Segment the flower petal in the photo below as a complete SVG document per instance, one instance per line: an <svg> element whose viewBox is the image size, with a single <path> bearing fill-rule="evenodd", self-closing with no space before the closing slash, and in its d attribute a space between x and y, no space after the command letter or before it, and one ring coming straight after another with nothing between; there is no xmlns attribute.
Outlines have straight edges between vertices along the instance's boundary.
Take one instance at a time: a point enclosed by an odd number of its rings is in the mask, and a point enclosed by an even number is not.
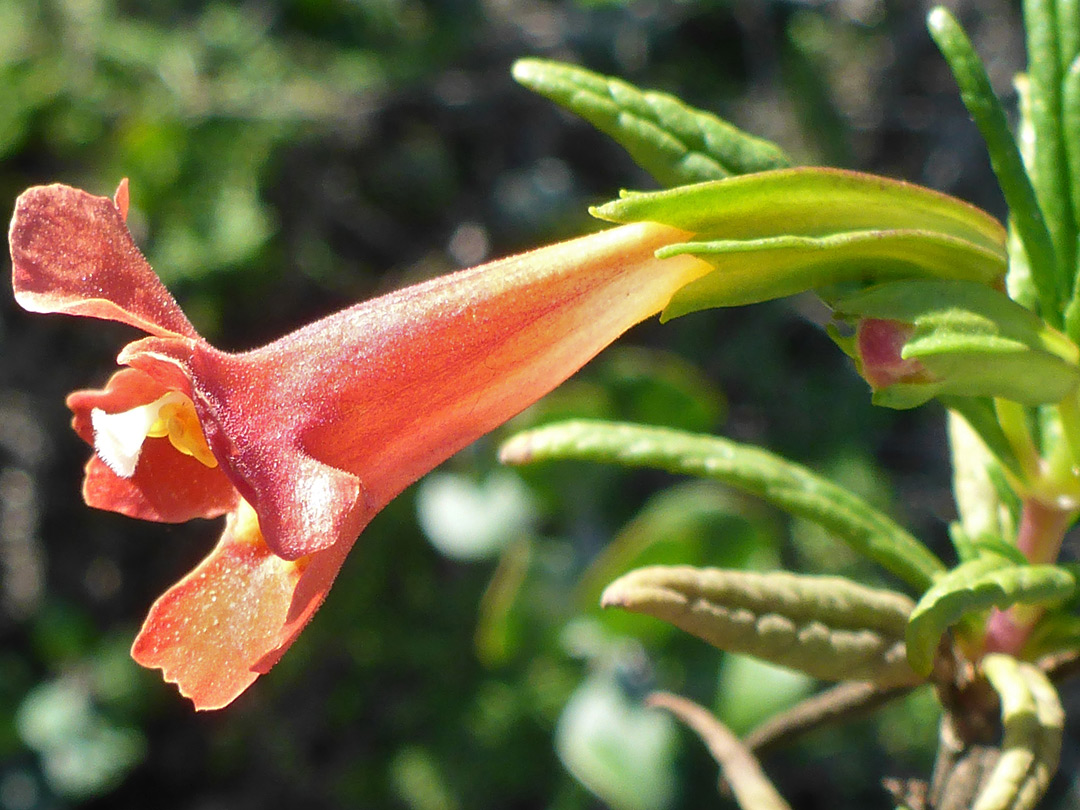
<svg viewBox="0 0 1080 810"><path fill-rule="evenodd" d="M185 384L200 416L207 441L236 490L257 511L266 545L275 553L288 561L319 552L343 541L352 542L362 527L384 503L372 502L359 476L332 464L314 458L305 449L300 434L314 408L325 408L324 397L341 386L340 379L355 380L355 375L347 370L324 375L312 367L312 361L275 351L263 353L261 362L218 351L207 345L183 339L149 337L127 345L118 360L157 379L163 385ZM356 427L342 420L335 426L343 443Z"/></svg>
<svg viewBox="0 0 1080 810"><path fill-rule="evenodd" d="M9 236L13 267L13 285L17 302L28 311L68 313L124 322L152 334L197 337L197 333L134 244L117 202L60 184L30 188L18 198ZM122 204L127 195L117 195Z"/></svg>
<svg viewBox="0 0 1080 810"><path fill-rule="evenodd" d="M131 517L162 522L181 522L198 517L206 518L219 516L236 508L238 494L220 467L210 468L193 458L177 451L166 438L151 438L144 442L134 474L128 478L121 477L95 456L87 463L83 491L84 499L89 506L120 513ZM156 400L170 389L140 371L124 369L113 375L103 390L78 391L68 396L68 405L74 413L73 428L91 446L95 443L90 413L96 408L111 413L121 412Z"/></svg>
<svg viewBox="0 0 1080 810"><path fill-rule="evenodd" d="M301 451L290 452L287 447L276 449L274 463L267 465L248 465L253 471L237 484L253 487L250 494L258 500L252 502L260 518L267 544L278 555L290 561L323 550L337 543L354 539L377 510L367 501L366 492L359 478L311 458Z"/></svg>
<svg viewBox="0 0 1080 810"><path fill-rule="evenodd" d="M624 226L483 265L401 290L324 318L257 350L233 355L187 339L151 337L127 345L118 361L146 372L169 387L188 384L208 442L241 496L257 510L266 544L277 554L291 560L352 540L365 522L409 484L475 439L499 425L561 383L629 327L660 311L677 288L713 269L695 256L655 259L654 250L686 235L672 228L647 223Z"/></svg>
<svg viewBox="0 0 1080 810"><path fill-rule="evenodd" d="M164 679L177 684L182 694L190 698L198 709L218 709L228 704L277 662L323 600L352 543L340 544L327 552L292 562L277 557L263 541L252 509L244 502L229 518L221 541L200 565L155 602L131 651L135 660L143 666L162 669Z"/></svg>

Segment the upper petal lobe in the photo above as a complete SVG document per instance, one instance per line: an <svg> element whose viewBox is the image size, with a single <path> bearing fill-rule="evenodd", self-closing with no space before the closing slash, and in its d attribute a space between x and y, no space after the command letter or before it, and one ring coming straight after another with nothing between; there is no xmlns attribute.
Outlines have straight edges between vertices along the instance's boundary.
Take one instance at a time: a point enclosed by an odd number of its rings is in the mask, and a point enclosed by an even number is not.
<svg viewBox="0 0 1080 810"><path fill-rule="evenodd" d="M152 334L197 337L197 333L134 244L117 203L108 198L95 196L60 184L30 188L18 198L9 236L13 267L13 285L17 302L28 311L68 313L124 322Z"/></svg>

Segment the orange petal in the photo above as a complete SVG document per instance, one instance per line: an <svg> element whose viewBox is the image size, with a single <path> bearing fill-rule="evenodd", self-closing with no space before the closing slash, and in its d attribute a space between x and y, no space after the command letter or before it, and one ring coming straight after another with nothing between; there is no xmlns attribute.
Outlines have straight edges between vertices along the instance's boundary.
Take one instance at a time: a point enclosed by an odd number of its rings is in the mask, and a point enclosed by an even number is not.
<svg viewBox="0 0 1080 810"><path fill-rule="evenodd" d="M120 208L125 196L119 189L117 202L62 185L32 187L18 198L9 236L15 297L21 306L31 312L58 312L121 321L155 335L178 335L197 338L197 333L136 247L127 228Z"/></svg>
<svg viewBox="0 0 1080 810"><path fill-rule="evenodd" d="M162 670L164 679L177 684L181 693L192 700L198 710L215 709L228 705L281 657L324 598L351 543L298 561L285 561L272 553L263 540L253 510L243 501L238 510L229 517L224 534L212 553L194 570L155 602L132 649L132 657L141 665Z"/></svg>
<svg viewBox="0 0 1080 810"><path fill-rule="evenodd" d="M82 495L87 506L114 512L138 519L169 523L179 523L195 518L213 518L234 510L240 497L220 468L209 468L192 457L180 453L164 438L151 438L144 443L134 475L130 478L121 478L95 455L86 464Z"/></svg>
<svg viewBox="0 0 1080 810"><path fill-rule="evenodd" d="M83 488L84 501L91 507L112 511L135 518L165 522L181 522L194 518L216 517L237 508L238 494L221 468L211 468L173 448L167 439L153 438L145 440L134 475L129 478L121 478L94 455L87 464ZM83 440L93 447L94 439L90 416L92 409L99 408L110 413L120 412L154 401L168 392L168 388L141 371L124 369L112 376L104 389L78 391L68 396L67 404L73 412L73 427Z"/></svg>

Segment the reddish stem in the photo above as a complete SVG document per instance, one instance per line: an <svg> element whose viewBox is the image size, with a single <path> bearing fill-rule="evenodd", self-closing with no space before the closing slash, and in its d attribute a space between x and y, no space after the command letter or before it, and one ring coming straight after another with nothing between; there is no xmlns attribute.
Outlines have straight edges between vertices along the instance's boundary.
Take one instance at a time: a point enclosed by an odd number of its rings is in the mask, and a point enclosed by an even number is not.
<svg viewBox="0 0 1080 810"><path fill-rule="evenodd" d="M1045 564L1054 562L1058 556L1064 536L1074 516L1073 512L1052 508L1033 498L1026 498L1023 503L1021 519L1017 535L1017 546L1031 564ZM1030 633L1043 611L1042 607L1026 605L1015 605L1006 611L993 610L987 623L984 636L984 651L991 652L1019 653L1028 639Z"/></svg>
<svg viewBox="0 0 1080 810"><path fill-rule="evenodd" d="M1033 498L1026 498L1023 503L1021 520L1017 536L1017 546L1029 561L1034 564L1052 563L1057 559L1065 533L1071 523L1074 512L1052 508Z"/></svg>

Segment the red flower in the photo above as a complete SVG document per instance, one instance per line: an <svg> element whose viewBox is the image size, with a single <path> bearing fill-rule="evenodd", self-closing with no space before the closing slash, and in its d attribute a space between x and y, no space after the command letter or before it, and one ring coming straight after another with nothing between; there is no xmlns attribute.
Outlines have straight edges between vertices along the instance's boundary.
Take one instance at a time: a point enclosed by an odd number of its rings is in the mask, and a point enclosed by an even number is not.
<svg viewBox="0 0 1080 810"><path fill-rule="evenodd" d="M692 256L657 260L653 251L688 235L675 229L648 223L623 226L446 276L346 309L252 352L220 352L199 336L138 251L125 225L127 188L122 183L114 201L60 185L32 188L19 197L10 233L16 300L29 311L74 314L121 321L150 334L125 346L119 356L120 369L101 390L75 392L68 399L76 432L97 450L86 467L84 498L89 505L144 519L171 522L226 514L225 534L205 561L155 602L131 651L139 664L156 667L201 709L224 707L278 660L319 606L357 535L379 510L418 477L547 393L633 324L661 310L676 289L711 269Z"/></svg>

